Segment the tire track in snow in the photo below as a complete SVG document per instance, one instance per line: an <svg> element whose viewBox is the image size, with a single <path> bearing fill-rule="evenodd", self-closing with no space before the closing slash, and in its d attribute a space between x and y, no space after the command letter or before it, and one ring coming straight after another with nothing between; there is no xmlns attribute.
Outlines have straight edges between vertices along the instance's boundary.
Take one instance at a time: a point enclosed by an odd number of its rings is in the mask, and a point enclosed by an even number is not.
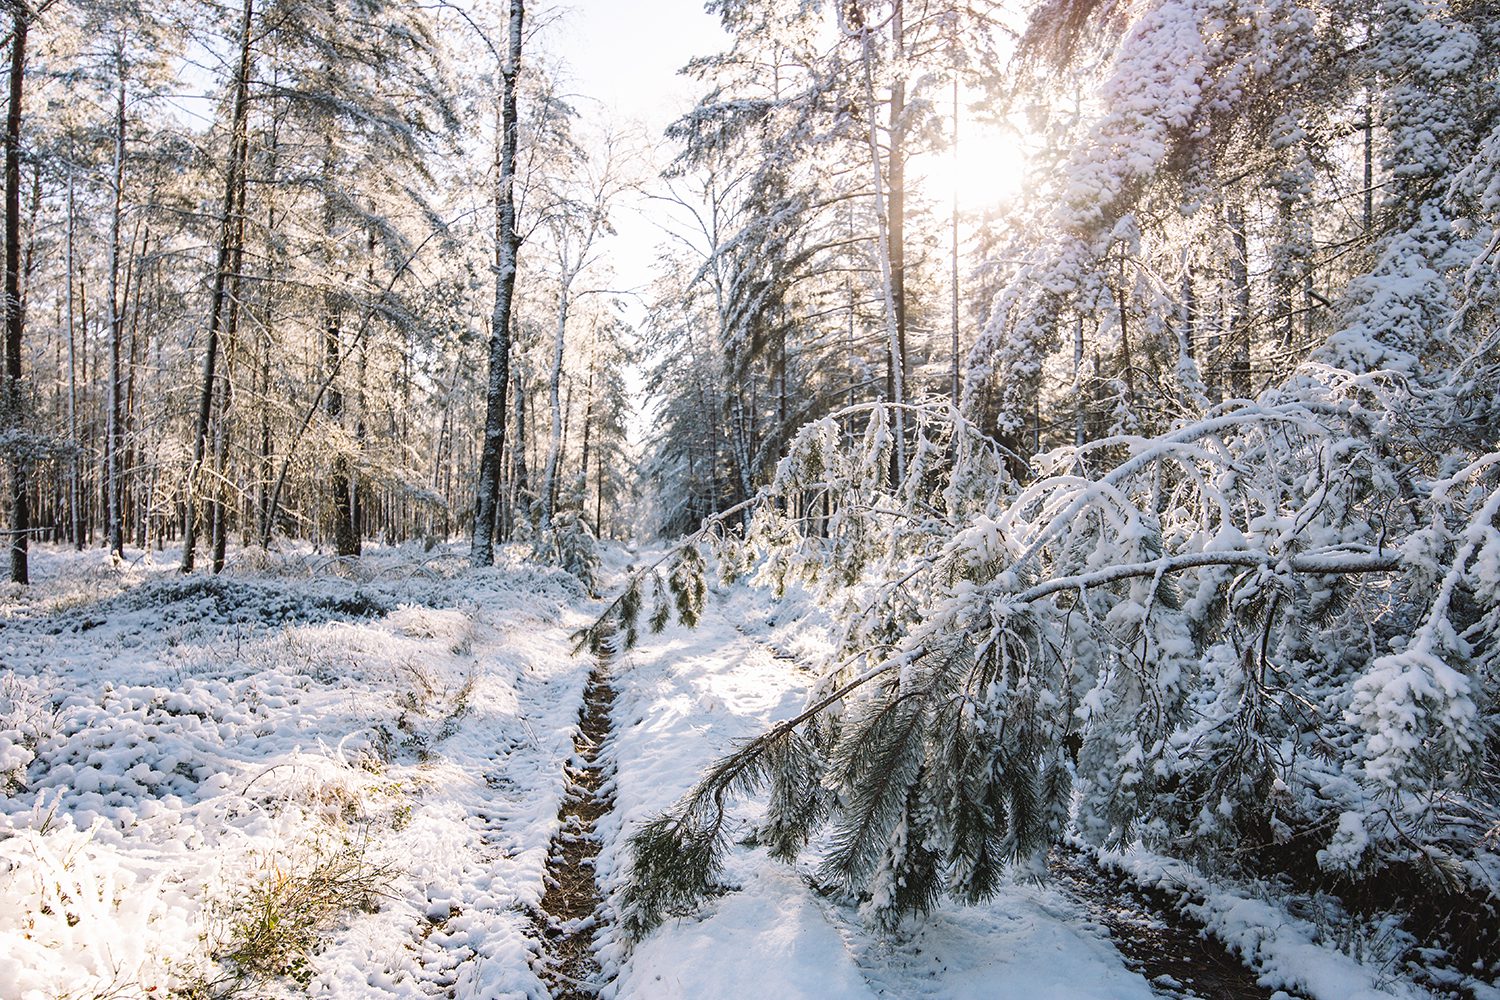
<svg viewBox="0 0 1500 1000"><path fill-rule="evenodd" d="M521 661L514 667L480 672L473 698L474 714L462 716L432 744L433 758L456 812L447 821L453 861L426 885L426 911L412 929L417 982L423 996L456 1000L546 996L546 987L536 968L540 950L531 920L545 892L548 849L570 782L563 772L575 749L573 736L586 686L584 664L566 652L571 644L562 630L555 639L549 629L531 635L522 649L504 638L489 654ZM503 637L517 623L497 623Z"/></svg>
<svg viewBox="0 0 1500 1000"><path fill-rule="evenodd" d="M593 947L602 916L603 900L596 878L595 863L602 844L596 830L597 821L613 808L613 781L608 762L600 758L611 731L611 712L616 696L609 677L610 655L600 655L585 689L574 753L566 768L569 783L559 812L560 828L551 845L545 878L546 891L533 923L543 949L534 966L556 1000L580 1000L597 996L606 981Z"/></svg>
<svg viewBox="0 0 1500 1000"><path fill-rule="evenodd" d="M1049 871L1062 890L1083 905L1089 917L1109 930L1111 939L1130 965L1149 979L1156 993L1173 1000L1269 1000L1274 992L1259 984L1256 975L1215 938L1204 933L1202 926L1177 912L1162 896L1130 883L1126 878L1101 869L1086 852L1071 847L1055 848L1049 859Z"/></svg>

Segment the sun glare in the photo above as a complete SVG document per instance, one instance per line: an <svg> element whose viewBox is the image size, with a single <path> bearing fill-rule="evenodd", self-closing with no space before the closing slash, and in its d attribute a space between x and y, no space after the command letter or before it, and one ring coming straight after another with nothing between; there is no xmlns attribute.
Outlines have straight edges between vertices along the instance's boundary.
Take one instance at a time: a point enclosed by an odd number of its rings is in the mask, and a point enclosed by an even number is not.
<svg viewBox="0 0 1500 1000"><path fill-rule="evenodd" d="M1021 194L1026 164L1026 154L1021 137L1010 131L972 126L967 136L960 132L956 152L951 148L932 154L924 165L926 192L942 205L951 205L956 195L960 210L967 213L997 207L1012 201Z"/></svg>

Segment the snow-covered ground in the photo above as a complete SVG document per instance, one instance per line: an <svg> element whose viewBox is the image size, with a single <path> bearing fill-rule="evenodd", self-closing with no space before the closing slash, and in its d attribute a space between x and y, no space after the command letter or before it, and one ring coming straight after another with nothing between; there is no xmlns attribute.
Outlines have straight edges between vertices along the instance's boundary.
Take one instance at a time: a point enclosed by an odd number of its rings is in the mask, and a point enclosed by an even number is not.
<svg viewBox="0 0 1500 1000"><path fill-rule="evenodd" d="M32 589L0 592L0 999L190 996L544 998L534 921L591 657L574 653L570 636L597 606L571 577L508 556L493 570L469 572L455 551L384 548L346 565L304 553L255 563L247 553L228 575L180 577L170 561L111 568L100 554L41 548ZM810 870L773 862L760 847L735 845L723 873L727 891L629 946L605 917L596 943L615 1000L750 998L1059 998L1133 1000L1155 994L1078 902L1057 885L1011 884L982 907L946 906L894 941L874 937L849 904L814 891ZM802 599L776 605L762 592L739 586L712 599L697 630L672 626L613 659L613 732L606 745L616 808L600 821L597 874L607 899L623 885L628 834L674 801L731 744L802 708L827 627ZM1179 865L1131 854L1109 862L1139 880L1190 895L1198 917L1261 972L1263 984L1320 1000L1421 994L1329 948L1271 901L1234 894ZM759 802L736 804L738 832L749 833Z"/></svg>
<svg viewBox="0 0 1500 1000"><path fill-rule="evenodd" d="M343 568L308 555L220 577L178 577L170 562L110 569L100 555L42 548L34 559L36 586L0 596L0 993L7 1000L221 990L238 984L257 997L302 992L339 997L456 995L493 998L545 996L531 966L530 908L537 904L589 658L573 655L569 634L584 621L585 593L570 576L513 560L477 574L443 551L384 550ZM276 981L226 979L235 969L258 968Z"/></svg>
<svg viewBox="0 0 1500 1000"><path fill-rule="evenodd" d="M1013 882L982 906L945 905L898 940L880 940L861 923L856 908L814 891L811 860L794 870L768 857L764 848L736 845L727 858L723 880L732 890L656 930L632 950L607 929L600 937L606 969L617 974L611 995L621 1000L760 997L795 998L893 998L1126 1000L1156 996L1146 979L1128 966L1103 929L1059 885ZM795 597L777 606L762 592L741 587L710 599L704 619L694 631L672 626L621 655L615 669L616 733L610 750L616 765L616 810L604 821L605 846L597 865L604 887L619 891L625 872L624 840L636 825L664 809L692 786L701 770L740 740L800 711L813 676L794 664L816 662L826 640L818 615ZM1365 966L1318 939L1317 930L1268 899L1250 897L1208 883L1186 866L1137 854L1111 857L1108 863L1141 881L1199 901L1184 907L1253 968L1278 999L1343 1000L1426 995L1376 963ZM760 805L753 801L737 807L738 835L749 834Z"/></svg>
<svg viewBox="0 0 1500 1000"><path fill-rule="evenodd" d="M659 927L627 956L620 941L608 940L604 956L619 966L614 995L622 1000L759 997L853 1000L875 997L1014 998L1067 997L1082 1000L1133 1000L1154 995L1145 980L1129 969L1104 934L1054 888L1014 884L984 906L945 909L901 942L880 942L864 930L854 909L819 897L806 877L769 858L763 848L736 847L726 863L725 881L736 888L691 915ZM767 603L759 592L736 589L727 604L714 600L696 631L672 627L621 656L616 666L616 810L607 822L598 873L607 886L618 888L625 862L621 833L667 807L692 785L701 769L729 749L733 740L754 735L770 721L795 715L813 678L774 653L815 653L820 630ZM748 833L755 803L741 809L742 833Z"/></svg>

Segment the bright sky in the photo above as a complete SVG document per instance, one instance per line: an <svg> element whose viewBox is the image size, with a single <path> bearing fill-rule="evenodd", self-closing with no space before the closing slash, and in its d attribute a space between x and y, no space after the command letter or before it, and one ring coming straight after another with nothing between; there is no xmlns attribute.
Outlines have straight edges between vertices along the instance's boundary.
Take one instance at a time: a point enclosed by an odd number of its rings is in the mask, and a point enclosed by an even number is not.
<svg viewBox="0 0 1500 1000"><path fill-rule="evenodd" d="M619 126L636 125L649 149L657 151L653 162L641 164L648 177L666 165L672 154L661 134L665 127L694 105L698 84L677 71L693 57L720 52L730 44L716 17L705 13L701 0L571 0L563 6L563 20L547 29L547 48L565 60L575 93L596 103L591 107L579 99L583 119L608 120ZM649 281L655 248L662 238L660 230L641 213L644 206L633 202L614 214L618 234L609 254L621 288L640 288Z"/></svg>
<svg viewBox="0 0 1500 1000"><path fill-rule="evenodd" d="M598 103L580 108L584 120L597 120L599 111L616 124L637 123L646 141L657 149L656 162L645 168L650 176L666 165L673 152L661 137L662 130L694 105L699 84L677 72L690 58L722 52L731 42L716 18L703 10L702 0L564 0L562 19L545 30L547 48L565 61L577 93ZM966 211L987 208L1016 194L1025 157L1016 136L972 119L961 125L961 157L956 163L947 153L924 157L910 164L911 178L935 194L938 204L948 204L955 187ZM649 280L655 247L662 241L660 229L641 213L653 208L636 202L614 214L619 234L610 254L621 288L641 287Z"/></svg>
<svg viewBox="0 0 1500 1000"><path fill-rule="evenodd" d="M572 0L564 5L562 20L548 27L545 46L565 61L583 120L607 120L620 127L636 126L645 146L641 180L649 180L673 155L661 135L666 126L692 107L697 97L695 82L677 73L692 57L720 52L730 43L716 17L705 13L701 0ZM652 263L663 233L646 215L652 203L634 198L611 217L617 232L607 250L618 288L644 290L652 276ZM640 402L627 422L627 435L638 445L647 435L652 414L645 405L642 372L633 366L625 375L631 396ZM644 301L638 299L630 303L630 314L637 322L645 317Z"/></svg>
<svg viewBox="0 0 1500 1000"><path fill-rule="evenodd" d="M628 118L639 119L657 132L691 105L695 96L692 82L676 73L692 57L720 51L729 43L716 18L706 13L700 0L571 0L563 5L563 20L549 31L549 46L566 60L579 92L599 100L605 108Z"/></svg>
<svg viewBox="0 0 1500 1000"><path fill-rule="evenodd" d="M546 19L561 10L561 19L549 24L543 33L545 48L564 62L582 121L606 121L622 129L634 125L645 143L639 178L648 184L675 152L662 137L662 130L694 105L700 85L677 72L692 58L721 52L731 44L715 17L703 11L702 0L564 0L562 7L536 15ZM987 207L1015 194L1024 158L1016 138L973 120L961 124L961 159L940 153L911 164L911 179L938 195L938 204L948 204L955 190L966 211ZM660 225L661 204L633 197L611 216L617 232L606 249L616 288L644 291L651 279L656 248L665 240ZM652 417L644 406L629 420L630 436L640 442ZM640 371L626 373L632 396L642 399ZM630 315L638 321L644 318L644 302L638 299L630 303Z"/></svg>

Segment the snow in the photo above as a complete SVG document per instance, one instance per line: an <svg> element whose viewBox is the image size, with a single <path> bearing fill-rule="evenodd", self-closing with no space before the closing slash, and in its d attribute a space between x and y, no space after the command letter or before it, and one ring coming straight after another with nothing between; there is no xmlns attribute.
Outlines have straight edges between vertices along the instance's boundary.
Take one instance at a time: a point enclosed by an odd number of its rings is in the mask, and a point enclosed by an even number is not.
<svg viewBox="0 0 1500 1000"><path fill-rule="evenodd" d="M756 995L797 1000L865 1000L876 996L853 963L839 935L812 900L805 886L787 870L769 863L757 854L735 859L727 873L740 889L710 903L696 919L683 919L666 926L646 940L632 956L629 975L617 996L668 1000L741 996L752 988Z"/></svg>
<svg viewBox="0 0 1500 1000"><path fill-rule="evenodd" d="M1141 884L1158 888L1179 899L1179 907L1206 925L1207 929L1258 972L1261 985L1292 991L1311 1000L1417 1000L1429 994L1383 970L1358 962L1354 958L1321 943L1318 929L1308 921L1294 917L1270 899L1254 898L1213 883L1186 864L1139 849L1101 854L1101 862L1125 873Z"/></svg>
<svg viewBox="0 0 1500 1000"><path fill-rule="evenodd" d="M540 998L548 995L534 968L542 947L532 914L538 908L590 657L573 653L570 636L596 606L570 576L505 557L495 570L465 571L456 553L380 549L334 576L311 554L283 557L216 577L179 578L169 563L110 568L100 555L38 548L36 587L0 597L0 783L0 997L30 1000L68 995L150 996L224 980L233 931L276 877L308 872L331 859L351 859L369 891L313 920L316 936L283 972L251 981L254 996ZM594 942L614 1000L764 996L842 1000L873 998L1144 1000L1154 992L1063 888L1011 878L983 905L948 905L883 937L866 923L858 901L817 887L818 841L791 867L748 842L765 802L735 802L721 892L631 944L615 926L631 833L693 786L703 768L743 739L802 710L817 679L806 667L831 651L833 625L795 585L779 603L764 590L735 584L712 596L697 630L672 626L613 658L613 732L605 747L616 807L599 822L596 874L608 902ZM1422 996L1327 946L1315 928L1275 903L1210 881L1181 863L1134 851L1105 858L1144 884L1161 886L1260 973L1263 984L1317 1000ZM1363 847L1362 813L1345 812L1331 848L1353 865Z"/></svg>
<svg viewBox="0 0 1500 1000"><path fill-rule="evenodd" d="M123 989L128 996L191 986L229 971L211 958L259 891L279 874L311 871L321 857L356 857L373 895L319 924L320 944L299 974L308 990L329 997L422 997L449 988L464 996L542 997L527 909L537 904L589 658L572 654L570 635L584 620L585 594L570 576L508 559L494 571L462 571L454 553L379 550L339 577L306 552L221 577L179 578L170 562L109 568L101 555L40 548L34 554L35 587L1 597L0 777L8 792L0 806L0 995L21 1000ZM256 988L257 996L300 995L300 983L286 976Z"/></svg>
<svg viewBox="0 0 1500 1000"><path fill-rule="evenodd" d="M1056 890L1015 883L983 906L943 908L924 926L894 941L883 941L862 923L856 904L815 894L808 881L816 860L808 857L794 869L772 860L763 849L740 845L727 857L722 879L729 891L653 931L632 951L609 930L601 939L601 953L618 974L611 996L625 998L731 998L752 995L785 998L946 997L956 1000L1066 996L1083 1000L1130 1000L1153 996L1145 979L1128 969L1107 938ZM608 751L617 766L615 812L604 821L598 872L604 886L619 889L628 861L623 843L633 828L669 806L695 783L700 770L740 740L801 709L814 676L794 666L786 651L823 645L811 637L825 631L801 594L793 593L780 605L769 604L764 593L738 587L721 599L711 598L705 618L693 632L676 627L646 638L616 662L616 734ZM753 802L736 808L734 839L750 834L760 805Z"/></svg>

